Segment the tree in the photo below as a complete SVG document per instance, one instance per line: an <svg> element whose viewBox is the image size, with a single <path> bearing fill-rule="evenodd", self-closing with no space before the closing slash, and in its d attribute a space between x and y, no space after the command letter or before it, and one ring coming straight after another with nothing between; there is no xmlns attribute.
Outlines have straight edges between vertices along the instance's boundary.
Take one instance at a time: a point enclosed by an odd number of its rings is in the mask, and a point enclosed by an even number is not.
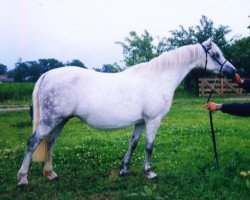
<svg viewBox="0 0 250 200"><path fill-rule="evenodd" d="M189 27L186 29L182 26L178 27L180 28L175 30L170 31L171 35L172 36L167 39L167 44L171 49L175 49L181 46L192 44L201 43L208 39L208 38L212 38L215 43L223 50L227 49L226 48L230 43L233 39L232 39L228 41L225 36L231 32L231 29L227 26L220 25L216 28L213 21L205 16L202 16L200 20L200 24L198 25Z"/></svg>
<svg viewBox="0 0 250 200"><path fill-rule="evenodd" d="M4 65L0 63L0 76L2 74L6 74L7 72L7 66Z"/></svg>
<svg viewBox="0 0 250 200"><path fill-rule="evenodd" d="M103 68L94 68L95 71L107 73L115 73L123 71L123 68L122 68L116 63L112 64L105 64L101 67Z"/></svg>
<svg viewBox="0 0 250 200"><path fill-rule="evenodd" d="M111 65L109 64L104 64L101 70L101 72L108 73L112 73Z"/></svg>
<svg viewBox="0 0 250 200"><path fill-rule="evenodd" d="M124 70L126 68L124 68L120 66L115 62L115 63L111 65L112 71L114 73L120 72Z"/></svg>
<svg viewBox="0 0 250 200"><path fill-rule="evenodd" d="M226 26L220 25L217 27L214 26L214 22L206 17L207 16L203 16L200 20L200 24L198 25L189 27L186 29L182 26L180 26L180 28L176 30L170 31L171 35L172 36L165 40L166 47L167 45L169 49L175 49L181 46L186 45L192 44L201 43L209 38L212 38L213 42L217 44L227 57L228 53L228 50L230 45L234 39L234 38L227 40L225 36L231 32L230 27ZM184 85L185 89L193 93L197 93L198 91L198 78L206 76L205 75L205 70L195 69L188 74L184 80ZM211 75L211 73L206 75L207 76Z"/></svg>
<svg viewBox="0 0 250 200"><path fill-rule="evenodd" d="M116 63L113 64L104 64L102 68L102 72L106 72L115 73L120 72L124 69L122 68Z"/></svg>
<svg viewBox="0 0 250 200"><path fill-rule="evenodd" d="M60 67L63 67L64 65L63 63L55 59L40 59L37 61L30 61L22 62L22 61L21 57L15 65L15 69L10 72L9 74L13 77L16 82L33 81L37 81L40 76L44 73L52 69Z"/></svg>
<svg viewBox="0 0 250 200"><path fill-rule="evenodd" d="M42 69L40 65L37 61L29 61L25 62L28 66L29 67L28 74L29 77L27 77L28 79L28 81L30 81L34 82L38 80L42 73Z"/></svg>
<svg viewBox="0 0 250 200"><path fill-rule="evenodd" d="M77 59L75 59L71 61L66 63L66 66L76 66L84 68L88 69L86 68L88 67L85 67L84 63L83 63L79 60Z"/></svg>
<svg viewBox="0 0 250 200"><path fill-rule="evenodd" d="M17 82L24 82L26 77L28 76L28 72L29 68L27 64L23 62L22 61L21 57L15 65L15 69L13 75L14 81Z"/></svg>
<svg viewBox="0 0 250 200"><path fill-rule="evenodd" d="M9 70L7 73L7 76L10 78L14 78L15 69L11 69L13 70Z"/></svg>
<svg viewBox="0 0 250 200"><path fill-rule="evenodd" d="M143 34L140 36L134 31L129 32L129 36L124 39L124 42L117 42L115 43L121 45L123 49L124 61L126 65L127 66L131 66L142 62L146 62L150 60L156 56L156 49L154 45L153 44L153 38L146 29Z"/></svg>
<svg viewBox="0 0 250 200"><path fill-rule="evenodd" d="M38 62L39 66L40 64L41 70L41 74L42 74L52 69L59 68L59 67L63 67L65 65L62 62L57 60L53 58L49 58L51 59L39 59Z"/></svg>
<svg viewBox="0 0 250 200"><path fill-rule="evenodd" d="M250 77L250 36L237 40L229 47L228 52L229 61L237 68L239 73L244 77Z"/></svg>

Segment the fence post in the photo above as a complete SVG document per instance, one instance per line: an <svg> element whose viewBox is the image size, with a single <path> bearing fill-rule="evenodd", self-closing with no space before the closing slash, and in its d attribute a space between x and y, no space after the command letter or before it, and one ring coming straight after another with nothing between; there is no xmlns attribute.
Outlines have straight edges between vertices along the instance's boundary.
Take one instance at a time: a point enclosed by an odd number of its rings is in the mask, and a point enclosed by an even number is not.
<svg viewBox="0 0 250 200"><path fill-rule="evenodd" d="M221 77L220 81L221 87L221 95L224 95L224 81Z"/></svg>
<svg viewBox="0 0 250 200"><path fill-rule="evenodd" d="M201 78L201 95L204 96L205 95L204 92L204 78Z"/></svg>

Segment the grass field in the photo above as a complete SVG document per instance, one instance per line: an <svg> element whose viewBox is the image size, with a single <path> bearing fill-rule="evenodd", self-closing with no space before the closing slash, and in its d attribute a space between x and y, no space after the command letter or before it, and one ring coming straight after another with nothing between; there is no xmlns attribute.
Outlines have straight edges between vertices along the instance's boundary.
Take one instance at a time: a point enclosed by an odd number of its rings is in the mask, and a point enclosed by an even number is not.
<svg viewBox="0 0 250 200"><path fill-rule="evenodd" d="M240 177L240 172L250 170L250 137L249 132L250 124L249 118L243 118L227 115L219 112L214 114L214 119L219 155L220 168L216 170L214 166L213 154L208 117L208 112L200 107L206 100L195 97L188 97L182 98L178 96L174 101L167 119L163 120L155 141L155 145L152 162L154 170L159 176L157 180L151 182L145 178L142 169L144 158L144 134L139 143L131 162L131 175L126 177L118 177L118 168L127 149L132 128L110 132L96 130L84 125L77 119L73 119L66 125L57 142L54 153L54 168L59 176L58 180L49 182L42 175L42 163L32 163L29 173L29 185L23 189L17 188L16 174L22 161L27 140L31 132L31 125L28 111L0 113L0 199L90 199L94 200L107 199L236 199L241 200L250 199L250 190L247 184L250 178ZM226 101L220 99L216 101Z"/></svg>

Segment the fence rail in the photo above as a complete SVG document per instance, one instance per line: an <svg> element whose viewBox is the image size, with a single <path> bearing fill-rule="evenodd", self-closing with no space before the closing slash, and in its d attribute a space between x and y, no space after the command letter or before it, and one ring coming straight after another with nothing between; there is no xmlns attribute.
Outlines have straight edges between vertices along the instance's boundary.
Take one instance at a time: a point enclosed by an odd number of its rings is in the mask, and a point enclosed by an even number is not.
<svg viewBox="0 0 250 200"><path fill-rule="evenodd" d="M214 91L213 95L217 96L230 95L236 95L240 96L244 94L243 91L243 89L238 86L239 85L233 82L229 79L217 79L217 80L214 87ZM200 78L199 81L199 96L208 96L210 91L213 87L213 86L215 79L213 78Z"/></svg>

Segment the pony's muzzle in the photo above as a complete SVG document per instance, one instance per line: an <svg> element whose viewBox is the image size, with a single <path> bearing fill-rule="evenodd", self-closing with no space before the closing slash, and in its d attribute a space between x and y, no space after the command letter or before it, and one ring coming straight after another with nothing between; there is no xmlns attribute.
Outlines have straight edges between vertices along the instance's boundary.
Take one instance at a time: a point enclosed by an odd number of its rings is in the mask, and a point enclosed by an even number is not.
<svg viewBox="0 0 250 200"><path fill-rule="evenodd" d="M235 75L236 71L235 67L230 63L228 62L223 66L222 71L222 72L228 79L232 79Z"/></svg>

